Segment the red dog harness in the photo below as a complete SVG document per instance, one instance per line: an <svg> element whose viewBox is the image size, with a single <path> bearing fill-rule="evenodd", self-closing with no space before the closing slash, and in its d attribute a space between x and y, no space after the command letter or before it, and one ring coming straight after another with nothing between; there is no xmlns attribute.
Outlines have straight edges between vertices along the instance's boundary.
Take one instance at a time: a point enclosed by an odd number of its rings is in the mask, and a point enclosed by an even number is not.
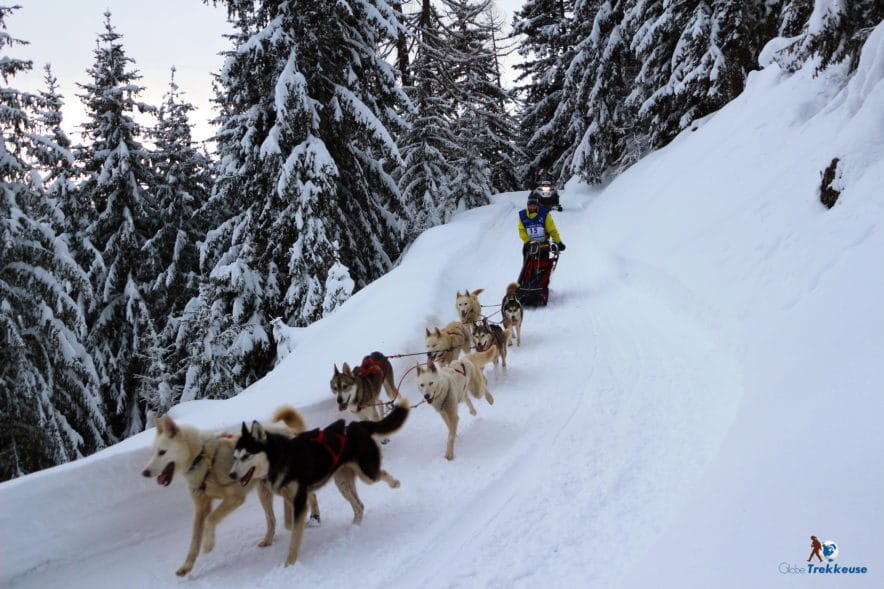
<svg viewBox="0 0 884 589"><path fill-rule="evenodd" d="M382 379L386 376L386 367L382 363L375 360L370 356L366 356L360 366L354 369L354 373L361 376L366 376L373 373L380 375Z"/></svg>
<svg viewBox="0 0 884 589"><path fill-rule="evenodd" d="M315 437L310 440L319 443L328 451L332 458L333 466L337 466L341 459L344 451L346 440L346 436L335 432L331 432L331 435L336 436L338 439L340 444L339 451L336 452L326 440L326 430L320 430Z"/></svg>

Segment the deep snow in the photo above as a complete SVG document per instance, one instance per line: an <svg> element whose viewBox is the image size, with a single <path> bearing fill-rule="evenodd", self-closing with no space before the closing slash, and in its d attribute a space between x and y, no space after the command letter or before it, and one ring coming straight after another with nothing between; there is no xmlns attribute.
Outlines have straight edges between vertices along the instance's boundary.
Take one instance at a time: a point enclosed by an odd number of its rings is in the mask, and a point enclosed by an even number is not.
<svg viewBox="0 0 884 589"><path fill-rule="evenodd" d="M783 74L773 65L751 75L745 94L600 190L569 182L555 220L568 247L555 274L550 306L527 312L522 347L511 349L509 370L485 369L496 404L478 403L476 418L462 409L455 461L443 460L446 426L427 405L417 407L384 452L385 467L403 483L401 489L359 486L367 510L362 526L351 526L349 507L331 486L319 493L324 525L306 532L297 566L282 567L289 535L280 526L273 547L258 549L264 519L254 498L219 526L215 552L200 556L189 578L175 578L190 538L191 507L181 480L166 490L140 476L154 432L146 432L88 458L0 485L0 584L16 587L287 587L292 585L392 587L648 587L880 587L884 524L884 436L881 432L884 341L884 233L884 27L878 26L850 86L841 89L843 72ZM333 363L354 362L375 349L390 354L420 351L424 328L453 321L455 291L484 287L483 304L495 305L519 270L516 214L526 195L513 192L427 232L416 241L395 270L358 293L328 318L298 333L292 352L272 373L233 400L188 402L173 409L175 419L206 428L236 428L240 421L265 418L281 403L294 404L315 427L339 417L327 387ZM870 572L852 578L780 573L781 563L804 567L811 534L840 543L840 565L867 566ZM841 200L829 211L817 201L820 173L835 156L843 160ZM402 392L417 403L413 372L402 383ZM397 381L415 360L396 359Z"/></svg>

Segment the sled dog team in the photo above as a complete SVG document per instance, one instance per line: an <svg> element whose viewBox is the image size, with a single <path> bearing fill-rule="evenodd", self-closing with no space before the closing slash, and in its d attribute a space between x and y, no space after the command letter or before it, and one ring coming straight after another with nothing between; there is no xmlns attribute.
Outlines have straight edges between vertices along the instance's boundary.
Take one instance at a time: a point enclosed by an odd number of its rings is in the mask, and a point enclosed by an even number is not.
<svg viewBox="0 0 884 589"><path fill-rule="evenodd" d="M401 483L381 467L381 449L376 437L383 443L404 424L409 412L409 401L398 396L389 359L377 351L365 357L361 365L352 369L346 362L340 371L335 364L330 386L339 410L349 409L363 418L348 424L342 418L322 429L309 430L300 412L287 405L278 408L267 423L243 423L239 433L211 432L176 423L168 414L154 419L156 435L143 477L156 477L157 484L168 487L177 473L184 479L195 508L191 541L184 563L175 573L181 577L191 571L199 552L210 553L215 546L215 529L220 521L245 502L248 493L255 488L265 515L266 529L260 547L272 545L277 523L272 505L273 493L284 497L284 525L292 532L285 566L296 563L305 526L320 524L320 512L315 492L331 479L354 510L353 524L360 524L365 510L356 490L356 477L369 485L382 480L394 489ZM470 397L495 402L483 375L483 367L492 362L506 367L506 351L513 341L520 347L523 310L515 294L518 284L510 284L501 304L502 327L483 318L478 297L485 289L456 294L455 305L460 320L424 333L428 359L425 367L417 365L417 387L425 402L438 412L448 428L445 459L453 460L459 405L465 402L471 415L477 415ZM381 387L395 406L384 418L379 409ZM213 509L215 499L221 502Z"/></svg>

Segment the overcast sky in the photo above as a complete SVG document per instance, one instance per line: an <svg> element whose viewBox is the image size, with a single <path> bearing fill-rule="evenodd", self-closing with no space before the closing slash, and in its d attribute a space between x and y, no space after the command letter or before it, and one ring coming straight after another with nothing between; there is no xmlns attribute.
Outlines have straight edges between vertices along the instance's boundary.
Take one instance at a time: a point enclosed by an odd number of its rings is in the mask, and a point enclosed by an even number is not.
<svg viewBox="0 0 884 589"><path fill-rule="evenodd" d="M121 36L124 50L142 76L140 83L145 89L140 99L157 106L168 89L171 67L176 67L176 81L185 94L184 99L198 108L191 115L195 139L206 139L213 132L208 120L214 116L210 101L212 94L212 74L218 71L222 63L220 52L230 47L223 35L231 30L226 21L226 9L206 5L200 0L24 0L20 9L7 19L8 32L14 37L29 42L26 46L14 48L10 55L34 61L34 71L17 76L11 82L11 86L28 91L43 90L43 66L50 63L66 103L64 129L77 140L77 128L84 118L84 111L78 95L83 92L75 85L90 82L87 71L93 64L97 35L103 31L104 11L110 9L112 25ZM524 0L496 0L508 29L512 12L520 7Z"/></svg>

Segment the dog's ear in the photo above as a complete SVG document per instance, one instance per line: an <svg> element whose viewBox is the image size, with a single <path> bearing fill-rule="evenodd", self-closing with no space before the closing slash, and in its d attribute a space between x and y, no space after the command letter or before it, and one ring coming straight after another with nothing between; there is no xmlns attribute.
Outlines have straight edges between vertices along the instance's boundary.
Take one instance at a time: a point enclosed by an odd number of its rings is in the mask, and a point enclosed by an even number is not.
<svg viewBox="0 0 884 589"><path fill-rule="evenodd" d="M416 366L416 370L418 377L421 373L422 375L423 370L420 363L417 363Z"/></svg>
<svg viewBox="0 0 884 589"><path fill-rule="evenodd" d="M256 420L254 420L251 425L250 436L258 442L262 443L266 441L266 435L263 426Z"/></svg>
<svg viewBox="0 0 884 589"><path fill-rule="evenodd" d="M430 337L431 335L431 333L429 329L427 328L425 328L425 331L426 337Z"/></svg>
<svg viewBox="0 0 884 589"><path fill-rule="evenodd" d="M158 427L158 431L166 434L169 438L173 437L180 431L178 426L168 414L164 414L160 419L160 424Z"/></svg>
<svg viewBox="0 0 884 589"><path fill-rule="evenodd" d="M428 360L427 367L428 371L435 373L437 372L437 368L435 364L432 360Z"/></svg>
<svg viewBox="0 0 884 589"><path fill-rule="evenodd" d="M351 368L349 366L345 361L342 367L343 373L348 376L351 376L352 374Z"/></svg>
<svg viewBox="0 0 884 589"><path fill-rule="evenodd" d="M334 364L334 373L335 375L340 374L340 373L336 364Z"/></svg>
<svg viewBox="0 0 884 589"><path fill-rule="evenodd" d="M161 419L156 416L153 416L153 424L156 428L157 429L157 433L161 434L163 431L163 427Z"/></svg>
<svg viewBox="0 0 884 589"><path fill-rule="evenodd" d="M476 297L485 291L483 287L472 292L472 294L475 298Z"/></svg>
<svg viewBox="0 0 884 589"><path fill-rule="evenodd" d="M250 433L245 421L242 422L241 435L242 437L246 438L250 437Z"/></svg>
<svg viewBox="0 0 884 589"><path fill-rule="evenodd" d="M434 333L435 336L440 337L442 336L442 334L439 328L437 327L436 326Z"/></svg>

